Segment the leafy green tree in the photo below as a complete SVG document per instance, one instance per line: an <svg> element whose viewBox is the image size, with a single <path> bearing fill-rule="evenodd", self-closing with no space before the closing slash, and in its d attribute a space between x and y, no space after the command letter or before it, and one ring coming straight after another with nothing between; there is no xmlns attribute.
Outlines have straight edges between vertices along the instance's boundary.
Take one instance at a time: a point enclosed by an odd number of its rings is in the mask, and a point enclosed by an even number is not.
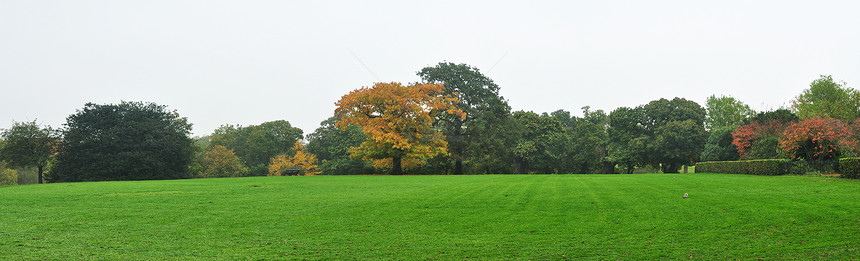
<svg viewBox="0 0 860 261"><path fill-rule="evenodd" d="M34 121L32 122L14 123L11 129L4 130L1 135L5 140L0 147L0 160L5 161L13 168L19 168L36 167L38 170L38 183L43 183L44 170L55 153L59 140L59 133L50 127L42 127Z"/></svg>
<svg viewBox="0 0 860 261"><path fill-rule="evenodd" d="M168 111L165 106L153 103L131 102L122 102L118 104L109 104L103 105L88 103L83 109L68 117L64 134L64 139L49 177L49 181L56 182L87 181L173 179L190 177L189 167L194 151L190 134L191 126L184 117L180 117L176 111Z"/></svg>
<svg viewBox="0 0 860 261"><path fill-rule="evenodd" d="M561 152L569 150L567 147L570 143L564 133L566 131L558 120L547 115L542 116L533 112L515 111L512 116L516 123L517 140L513 149L514 153L515 173L520 174L526 174L533 170L538 172L547 173L554 173L553 166L558 166L558 160L566 160ZM556 147L548 150L550 146ZM565 146L560 148L557 146Z"/></svg>
<svg viewBox="0 0 860 261"><path fill-rule="evenodd" d="M601 110L592 111L589 106L584 106L583 111L583 118L572 116L568 111L558 110L548 115L562 124L565 132L552 135L548 151L553 158L551 162L564 163L552 168L553 173L615 173L615 163L608 157L607 148L607 138L608 116Z"/></svg>
<svg viewBox="0 0 860 261"><path fill-rule="evenodd" d="M298 128L292 127L290 123L284 120L276 120L278 121L265 122L259 125L253 125L245 127L240 126L226 125L219 127L211 136L211 140L210 147L220 145L233 150L238 157L245 163L249 170L248 173L251 176L263 176L267 175L269 162L271 158L281 154L293 155L295 152L292 148L296 141L300 140L303 136L302 130Z"/></svg>
<svg viewBox="0 0 860 261"><path fill-rule="evenodd" d="M675 98L671 100L663 99L652 101L635 109L623 109L614 111L615 117L610 117L610 128L609 135L621 135L611 140L610 153L611 158L628 160L624 156L635 155L636 162L661 169L665 173L677 173L681 166L695 162L704 148L708 135L704 128L704 123L706 112L698 103L681 98ZM629 140L626 147L622 142L624 138Z"/></svg>
<svg viewBox="0 0 860 261"><path fill-rule="evenodd" d="M477 68L464 64L456 64L448 62L443 62L431 67L426 67L417 73L424 83L443 84L445 88L444 93L458 99L460 102L453 105L466 114L465 119L459 115L442 114L436 119L435 126L441 129L448 143L448 150L454 162L454 174L464 174L463 162L482 157L483 150L473 150L481 146L489 145L495 133L481 132L475 130L488 128L479 128L473 125L481 124L504 125L510 112L510 108L507 103L499 94L499 87L492 80L481 73Z"/></svg>
<svg viewBox="0 0 860 261"><path fill-rule="evenodd" d="M730 96L723 96L717 97L714 95L708 97L706 103L707 116L705 120L705 127L710 130L733 126L737 126L743 124L744 120L755 115L755 112L746 104Z"/></svg>
<svg viewBox="0 0 860 261"><path fill-rule="evenodd" d="M349 153L349 148L360 146L367 138L360 127L351 125L344 129L337 128L336 123L339 119L336 117L331 117L320 123L322 125L312 133L307 135L308 143L306 147L309 152L317 156L320 161L319 170L324 175L351 174L373 174L376 172L369 162L359 159L351 159Z"/></svg>
<svg viewBox="0 0 860 261"><path fill-rule="evenodd" d="M713 129L712 130L700 158L701 161L730 161L739 160L739 156L736 145L732 144L733 140L732 134L738 126L726 126Z"/></svg>
<svg viewBox="0 0 860 261"><path fill-rule="evenodd" d="M847 86L846 82L836 83L830 75L821 75L819 79L814 80L810 85L810 88L803 91L792 103L797 115L800 119L821 118L832 118L840 120L846 123L852 122L860 116L860 92Z"/></svg>
<svg viewBox="0 0 860 261"><path fill-rule="evenodd" d="M655 157L653 162L660 162L661 170L665 173L677 173L680 168L685 165L689 165L696 162L708 137L708 133L705 130L702 125L691 119L683 121L671 121L662 126L657 129L654 143L653 152Z"/></svg>
<svg viewBox="0 0 860 261"><path fill-rule="evenodd" d="M640 159L633 143L634 139L641 137L645 132L644 128L641 123L644 122L644 113L641 107L634 108L624 107L620 107L610 113L608 117L609 126L607 130L608 141L607 139L608 161L616 163L625 169L625 173L632 174L636 166L640 164Z"/></svg>
<svg viewBox="0 0 860 261"><path fill-rule="evenodd" d="M779 109L771 111L760 112L754 116L744 120L744 124L748 124L752 122L757 122L761 124L766 124L774 121L787 124L794 122L799 121L800 118L794 113L790 110L786 109Z"/></svg>

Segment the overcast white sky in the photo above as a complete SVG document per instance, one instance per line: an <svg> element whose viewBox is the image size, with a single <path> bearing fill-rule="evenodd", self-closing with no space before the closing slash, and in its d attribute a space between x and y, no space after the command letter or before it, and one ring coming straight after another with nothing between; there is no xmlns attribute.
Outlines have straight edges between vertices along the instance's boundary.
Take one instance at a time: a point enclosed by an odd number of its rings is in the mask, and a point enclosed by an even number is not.
<svg viewBox="0 0 860 261"><path fill-rule="evenodd" d="M708 95L731 95L760 111L785 106L821 74L829 74L855 88L860 81L860 1L210 1L155 0L137 1L77 1L0 0L0 129L9 128L14 121L33 121L61 128L67 117L88 102L148 101L169 106L194 124L194 135L206 135L222 124L254 125L271 120L285 119L308 134L334 113L334 103L348 91L380 81L417 82L416 70L445 61L477 66L501 87L501 92L515 110L531 110L539 113L565 109L579 116L582 105L609 111L621 106L633 107L660 98L683 97L703 104ZM379 80L362 65L351 52L367 65Z"/></svg>

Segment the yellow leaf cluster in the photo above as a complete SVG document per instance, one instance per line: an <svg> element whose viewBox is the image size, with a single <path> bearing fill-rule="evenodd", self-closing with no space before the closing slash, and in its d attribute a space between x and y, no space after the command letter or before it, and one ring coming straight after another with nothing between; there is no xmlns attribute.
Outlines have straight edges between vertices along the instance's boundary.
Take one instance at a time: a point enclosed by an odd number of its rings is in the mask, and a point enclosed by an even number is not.
<svg viewBox="0 0 860 261"><path fill-rule="evenodd" d="M298 175L309 176L314 176L319 174L316 156L305 152L303 145L298 141L294 144L293 149L296 155L288 156L285 153L274 157L270 160L268 176L283 176L287 170L297 170L299 171Z"/></svg>
<svg viewBox="0 0 860 261"><path fill-rule="evenodd" d="M199 175L204 178L213 177L237 177L242 176L247 172L247 168L243 165L232 149L227 149L225 146L217 145L205 152L204 156L201 163L203 170Z"/></svg>

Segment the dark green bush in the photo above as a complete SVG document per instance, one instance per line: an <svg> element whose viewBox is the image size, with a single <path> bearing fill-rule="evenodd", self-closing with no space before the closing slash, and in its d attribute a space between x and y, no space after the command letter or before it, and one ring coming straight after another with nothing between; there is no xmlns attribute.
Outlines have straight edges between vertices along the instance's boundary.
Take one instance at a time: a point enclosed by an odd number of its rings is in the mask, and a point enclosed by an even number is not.
<svg viewBox="0 0 860 261"><path fill-rule="evenodd" d="M794 174L801 171L797 169L792 161L785 159L767 159L763 160L728 161L700 162L696 164L696 173L721 173L742 174L765 175L777 175Z"/></svg>
<svg viewBox="0 0 860 261"><path fill-rule="evenodd" d="M841 168L841 173L840 177L845 178L860 179L860 158L856 157L852 158L843 158L839 160L840 170Z"/></svg>

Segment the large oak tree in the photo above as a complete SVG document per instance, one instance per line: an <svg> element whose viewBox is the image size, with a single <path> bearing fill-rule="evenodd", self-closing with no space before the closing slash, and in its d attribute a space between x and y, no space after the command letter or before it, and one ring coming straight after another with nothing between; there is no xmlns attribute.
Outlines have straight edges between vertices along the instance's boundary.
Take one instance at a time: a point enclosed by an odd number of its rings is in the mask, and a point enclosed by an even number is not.
<svg viewBox="0 0 860 261"><path fill-rule="evenodd" d="M410 86L404 86L399 83L378 83L371 87L363 87L343 96L337 103L336 116L340 118L336 125L345 130L350 124L361 127L367 138L360 146L349 149L352 157L373 160L376 166L391 165L393 174L397 175L402 174L404 162L410 167L420 164L436 155L447 153L447 143L443 134L433 128L434 121L442 112L462 118L466 117L465 113L452 104L459 101L455 98L444 94L444 86L437 84L418 84Z"/></svg>

